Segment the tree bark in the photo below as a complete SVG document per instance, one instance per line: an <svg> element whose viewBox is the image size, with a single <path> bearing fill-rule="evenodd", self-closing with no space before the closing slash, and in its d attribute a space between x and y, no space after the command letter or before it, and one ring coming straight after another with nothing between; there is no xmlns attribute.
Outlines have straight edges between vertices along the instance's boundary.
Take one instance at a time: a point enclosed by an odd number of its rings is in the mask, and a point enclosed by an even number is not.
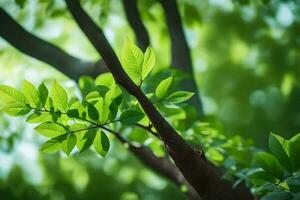
<svg viewBox="0 0 300 200"><path fill-rule="evenodd" d="M238 187L234 189L232 188L232 184L221 179L221 175L213 164L206 160L204 155L189 145L173 128L158 111L155 107L143 93L140 88L133 83L122 67L114 51L107 40L103 32L86 13L82 8L78 0L65 0L67 4L68 8L76 22L98 52L102 57L117 83L126 89L128 93L136 97L136 98L153 124L159 135L165 144L170 155L179 169L187 180L204 199L215 200L241 200L253 199L249 191L247 190L242 190Z"/></svg>
<svg viewBox="0 0 300 200"><path fill-rule="evenodd" d="M99 74L108 71L104 62L102 59L95 63L84 61L70 55L54 45L35 36L24 29L0 7L0 25L6 29L0 29L0 35L12 45L22 52L28 55L52 66L76 81L83 75L88 75L95 77ZM142 147L137 147L131 144L129 149L145 166L160 174L173 182L178 186L187 185L188 189L186 194L190 200L199 200L201 199L194 189L189 185L180 172L167 158L158 158L150 151L141 146ZM120 142L125 143L129 143L123 137L117 137ZM148 44L144 42L147 47Z"/></svg>
<svg viewBox="0 0 300 200"><path fill-rule="evenodd" d="M20 51L30 56L48 64L52 66L74 80L78 80L80 76L85 75L89 75L95 77L101 73L108 71L103 60L99 60L98 62L94 62L84 61L66 53L66 52L54 45L37 37L26 30L22 27L0 7L0 36L4 38L9 43Z"/></svg>
<svg viewBox="0 0 300 200"><path fill-rule="evenodd" d="M123 5L127 19L135 34L139 48L140 47L144 52L149 45L150 45L149 36L145 26L144 25L141 19L140 13L138 10L137 1L135 0L123 0Z"/></svg>
<svg viewBox="0 0 300 200"><path fill-rule="evenodd" d="M189 77L184 79L182 85L181 89L185 90L188 89L196 93L191 99L190 102L194 105L198 112L200 116L203 115L203 108L202 103L200 97L200 92L197 85L194 77L194 73L192 61L191 56L190 49L187 42L185 37L181 19L176 0L160 0L160 2L164 11L166 23L167 25L171 41L171 49L172 59L171 66L187 74Z"/></svg>
<svg viewBox="0 0 300 200"><path fill-rule="evenodd" d="M158 174L168 179L177 185L179 188L184 185L187 187L187 191L185 193L189 200L202 200L202 199L192 186L188 183L182 174L174 164L170 161L168 157L164 157L160 158L156 157L150 150L143 146L138 146L134 145L128 141L124 138L123 138L121 134L111 130L107 129L104 129L111 133L115 135L118 140L123 144L125 144L129 145L129 149L136 158L140 160L140 162L150 169L151 169Z"/></svg>

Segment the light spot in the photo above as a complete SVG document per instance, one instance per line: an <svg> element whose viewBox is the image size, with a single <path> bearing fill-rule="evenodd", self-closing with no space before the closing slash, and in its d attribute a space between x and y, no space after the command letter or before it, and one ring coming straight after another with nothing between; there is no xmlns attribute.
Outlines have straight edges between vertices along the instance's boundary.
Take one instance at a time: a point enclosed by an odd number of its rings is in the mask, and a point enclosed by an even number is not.
<svg viewBox="0 0 300 200"><path fill-rule="evenodd" d="M290 26L293 22L294 19L293 14L291 10L288 5L284 4L281 4L277 12L276 17L276 18L280 25L285 26Z"/></svg>

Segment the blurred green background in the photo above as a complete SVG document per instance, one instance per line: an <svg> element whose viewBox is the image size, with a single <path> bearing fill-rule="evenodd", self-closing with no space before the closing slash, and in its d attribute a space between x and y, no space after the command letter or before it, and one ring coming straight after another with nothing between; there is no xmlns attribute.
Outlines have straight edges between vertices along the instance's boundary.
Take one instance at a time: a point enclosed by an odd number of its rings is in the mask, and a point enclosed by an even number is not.
<svg viewBox="0 0 300 200"><path fill-rule="evenodd" d="M191 48L196 78L204 105L205 116L203 121L211 123L227 136L237 135L254 140L254 144L264 149L270 130L287 138L297 133L300 128L300 70L299 66L300 56L300 1L229 0L178 0L180 10L184 25L186 37ZM34 133L32 126L25 125L24 120L0 115L0 198L5 200L12 199L49 199L53 200L76 199L120 199L124 200L147 199L185 199L174 185L154 174L143 166L122 146L114 142L107 158L101 158L92 151L70 157L59 154L49 155L38 152L39 146L45 139ZM97 60L98 56L67 11L63 0L1 0L0 5L24 27L29 31L40 37L57 45L71 54L87 60ZM0 83L19 87L22 81L26 79L36 84L56 80L62 83L72 93L76 93L76 83L72 81L49 66L21 53L0 37ZM135 38L126 20L120 0L82 0L84 7L97 23L101 25L119 56L125 37ZM154 0L138 0L139 10L150 35L151 43L156 53L158 62L154 71L168 68L170 64L169 37L161 5Z"/></svg>

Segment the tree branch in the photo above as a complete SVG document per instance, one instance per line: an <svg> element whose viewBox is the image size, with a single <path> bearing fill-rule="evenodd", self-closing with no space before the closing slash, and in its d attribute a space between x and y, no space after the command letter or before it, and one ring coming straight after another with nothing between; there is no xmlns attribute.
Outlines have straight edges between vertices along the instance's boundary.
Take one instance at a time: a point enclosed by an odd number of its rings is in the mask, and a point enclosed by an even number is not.
<svg viewBox="0 0 300 200"><path fill-rule="evenodd" d="M184 185L188 188L187 192L185 192L187 196L190 200L200 200L202 199L195 190L186 180L176 166L166 157L159 158L155 156L152 152L145 147L143 146L138 146L134 145L128 141L124 138L123 138L121 134L112 130L111 130L107 128L104 129L111 133L123 144L127 144L129 148L129 149L136 157L142 163L147 167L160 175L161 175L173 182L179 187L183 186Z"/></svg>
<svg viewBox="0 0 300 200"><path fill-rule="evenodd" d="M20 51L26 54L50 65L54 67L66 75L73 79L78 80L81 75L89 75L95 78L98 74L108 71L103 60L99 60L99 61L95 63L81 60L77 58L66 53L66 52L54 45L41 39L30 33L22 27L0 7L0 26L3 28L0 28L0 36L4 38L8 42Z"/></svg>
<svg viewBox="0 0 300 200"><path fill-rule="evenodd" d="M202 101L201 103L199 91L197 85L195 81L192 61L191 56L190 49L187 42L185 37L181 19L176 0L159 0L163 8L165 15L166 22L170 36L171 42L172 62L171 66L179 70L187 73L190 76L184 80L182 85L182 89L187 89L192 90L195 94L190 101L197 109L201 116L203 114Z"/></svg>
<svg viewBox="0 0 300 200"><path fill-rule="evenodd" d="M0 35L15 47L24 53L50 65L56 68L69 77L76 80L82 75L88 75L95 76L100 73L107 70L107 69L103 60L99 60L97 63L85 62L67 54L67 53L55 46L35 36L24 29L1 8L0 9L0 22L1 26L7 29L0 29ZM113 133L120 142L129 144L129 150L145 165L161 175L169 179L179 186L185 185L188 187L187 196L192 200L198 200L200 198L193 188L189 185L180 172L167 158L158 158L144 147L137 147L127 141L118 133ZM146 48L148 43L143 42ZM51 55L46 54L52 51ZM159 163L165 163L161 166Z"/></svg>
<svg viewBox="0 0 300 200"><path fill-rule="evenodd" d="M178 169L167 157L159 158L155 156L152 152L144 147L142 147L130 146L130 149L133 154L146 166L150 167L150 169L154 169L154 171L158 173L175 183L179 188L186 185L187 189L186 194L190 200L200 200L202 199L192 186L188 183L182 174Z"/></svg>
<svg viewBox="0 0 300 200"><path fill-rule="evenodd" d="M154 136L158 138L159 138L159 136L156 132L151 129L151 126L145 126L141 124L137 123L136 126L141 128L147 131L153 135Z"/></svg>
<svg viewBox="0 0 300 200"><path fill-rule="evenodd" d="M150 43L149 40L149 36L147 31L141 19L141 18L140 14L138 10L137 1L135 0L123 0L123 4L127 19L134 32L137 39L138 45L144 52Z"/></svg>
<svg viewBox="0 0 300 200"><path fill-rule="evenodd" d="M150 150L143 146L137 146L133 144L125 138L119 133L111 129L106 127L107 124L99 124L82 117L78 117L77 119L87 122L93 125L83 129L72 131L72 133L80 132L81 131L91 129L100 128L112 134L123 144L127 144L131 152L147 167L148 167L157 173L174 182L177 186L182 187L180 186L185 185L188 189L186 193L190 200L202 200L194 189L185 179L176 166L174 166L172 162L166 157L160 158L156 157ZM58 112L52 111L45 109L41 109L29 106L29 108L39 112L47 112L53 114ZM60 114L63 114L68 115L64 112ZM148 129L145 130L149 131Z"/></svg>
<svg viewBox="0 0 300 200"><path fill-rule="evenodd" d="M65 0L70 11L78 25L102 57L107 65L117 83L126 89L131 95L135 96L139 102L165 144L168 151L175 163L186 179L204 199L223 200L230 200L234 199L239 200L250 200L252 197L249 191L243 191L238 188L233 189L232 184L221 179L221 175L213 164L208 161L201 153L190 146L173 128L163 117L149 100L143 93L139 87L135 85L125 72L113 49L108 42L103 32L94 22L81 7L79 0Z"/></svg>

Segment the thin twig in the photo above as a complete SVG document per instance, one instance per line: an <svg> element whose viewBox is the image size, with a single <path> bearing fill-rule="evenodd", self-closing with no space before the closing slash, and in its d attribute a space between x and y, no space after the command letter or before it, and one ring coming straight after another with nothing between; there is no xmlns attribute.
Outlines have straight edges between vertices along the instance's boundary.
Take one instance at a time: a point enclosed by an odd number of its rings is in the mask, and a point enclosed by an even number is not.
<svg viewBox="0 0 300 200"><path fill-rule="evenodd" d="M135 126L139 127L147 131L153 135L158 138L160 138L158 134L157 132L156 134L156 132L152 130L150 126L145 126L141 124L137 123L136 122Z"/></svg>

